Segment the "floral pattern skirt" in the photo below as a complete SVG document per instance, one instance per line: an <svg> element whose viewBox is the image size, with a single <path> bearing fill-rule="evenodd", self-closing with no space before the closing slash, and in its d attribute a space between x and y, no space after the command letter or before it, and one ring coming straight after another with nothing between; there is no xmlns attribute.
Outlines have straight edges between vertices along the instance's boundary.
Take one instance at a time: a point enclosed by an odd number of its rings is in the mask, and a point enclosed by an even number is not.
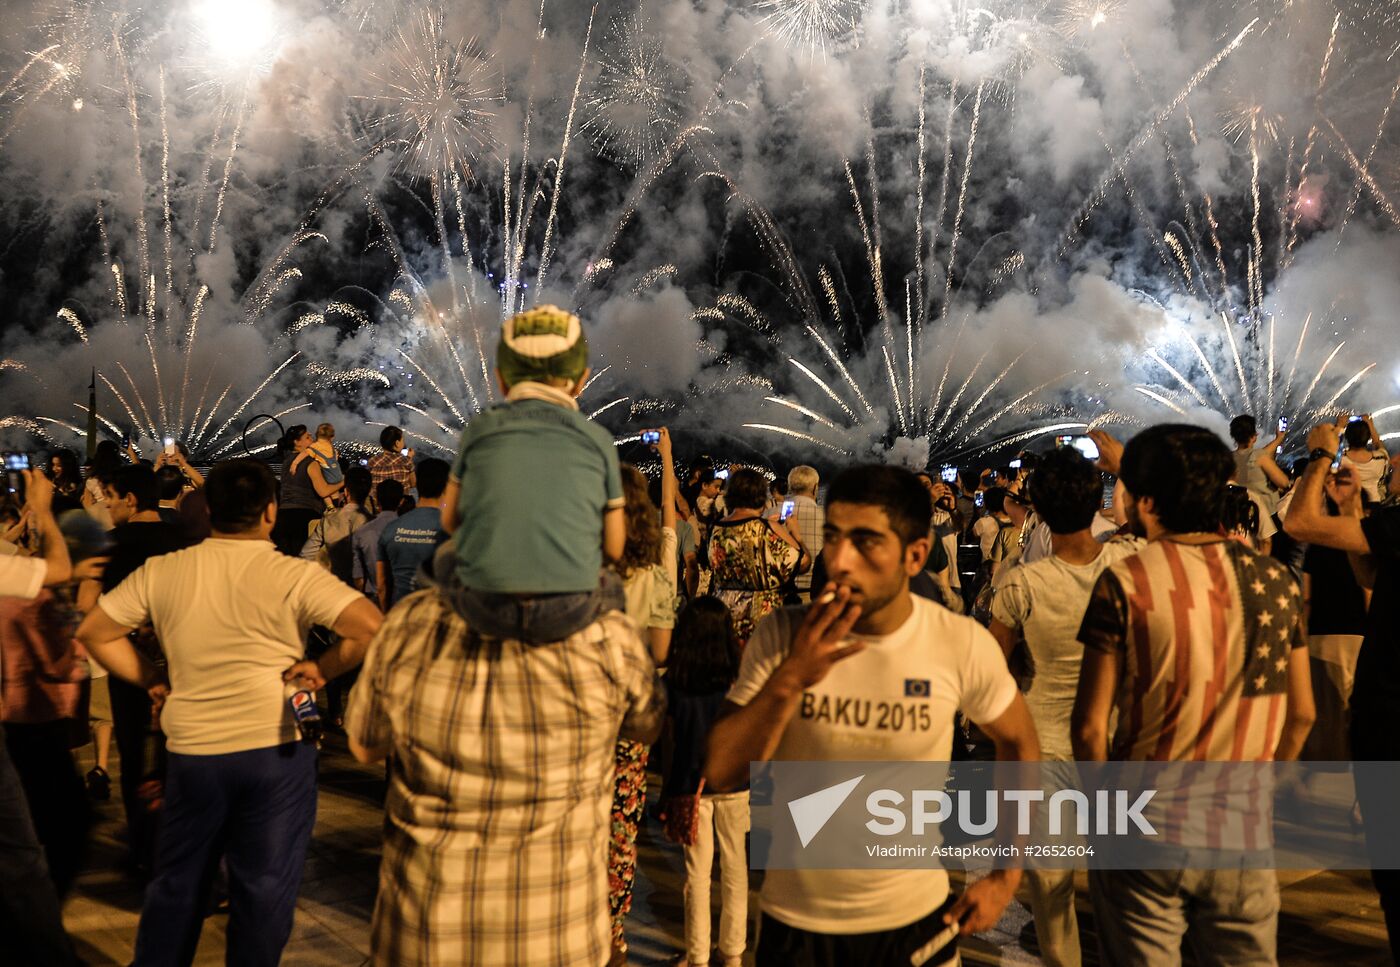
<svg viewBox="0 0 1400 967"><path fill-rule="evenodd" d="M641 743L619 739L616 748L614 797L612 807L608 865L612 944L614 949L626 952L627 948L624 931L624 921L631 908L636 864L636 840L639 824L643 816L646 800L646 769L649 749Z"/></svg>

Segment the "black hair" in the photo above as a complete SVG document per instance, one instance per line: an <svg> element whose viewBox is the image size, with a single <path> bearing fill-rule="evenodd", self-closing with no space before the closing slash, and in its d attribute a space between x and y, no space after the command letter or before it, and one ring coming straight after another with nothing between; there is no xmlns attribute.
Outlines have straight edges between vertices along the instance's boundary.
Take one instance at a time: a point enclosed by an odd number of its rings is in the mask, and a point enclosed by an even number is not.
<svg viewBox="0 0 1400 967"><path fill-rule="evenodd" d="M98 443L92 459L89 464L88 475L105 485L110 482L116 471L125 465L119 449L116 443L110 440L103 440Z"/></svg>
<svg viewBox="0 0 1400 967"><path fill-rule="evenodd" d="M283 437L278 442L278 449L283 452L290 453L295 450L295 443L303 435L309 433L307 425L298 424L289 427Z"/></svg>
<svg viewBox="0 0 1400 967"><path fill-rule="evenodd" d="M1236 533L1243 533L1253 538L1258 536L1261 521L1259 507L1251 497L1247 488L1236 484L1230 484L1226 486L1221 513L1221 526L1227 534Z"/></svg>
<svg viewBox="0 0 1400 967"><path fill-rule="evenodd" d="M1121 461L1120 476L1126 488L1136 498L1152 498L1156 515L1166 529L1175 533L1217 532L1221 525L1226 485L1236 471L1232 454L1216 434L1202 427L1179 424L1160 424L1142 431L1127 443Z"/></svg>
<svg viewBox="0 0 1400 967"><path fill-rule="evenodd" d="M1032 451L1023 451L1019 456L1021 463L1021 470L1028 473L1034 471L1040 464L1043 457Z"/></svg>
<svg viewBox="0 0 1400 967"><path fill-rule="evenodd" d="M119 466L103 483L121 498L132 495L136 496L136 508L138 512L153 511L158 509L160 499L158 482L156 473L149 468L138 465Z"/></svg>
<svg viewBox="0 0 1400 967"><path fill-rule="evenodd" d="M386 450L392 450L396 451L402 447L395 446L403 440L403 433L402 429L396 426L388 426L381 431L379 439L381 447Z"/></svg>
<svg viewBox="0 0 1400 967"><path fill-rule="evenodd" d="M446 461L430 457L419 461L415 467L417 487L420 498L429 500L441 497L447 486L451 468Z"/></svg>
<svg viewBox="0 0 1400 967"><path fill-rule="evenodd" d="M204 488L212 529L225 533L237 533L250 530L258 525L268 505L276 502L277 479L263 462L248 458L240 458L217 463L210 471Z"/></svg>
<svg viewBox="0 0 1400 967"><path fill-rule="evenodd" d="M174 500L178 498L185 488L186 478L179 467L167 464L155 470L154 474L157 484L159 500Z"/></svg>
<svg viewBox="0 0 1400 967"><path fill-rule="evenodd" d="M1240 415L1232 419L1229 426L1230 436L1237 445L1243 446L1249 443L1257 434L1257 422L1254 416L1248 415Z"/></svg>
<svg viewBox="0 0 1400 967"><path fill-rule="evenodd" d="M350 500L359 506L363 506L367 500L373 485L372 475L366 467L356 465L349 468L344 477L346 490Z"/></svg>
<svg viewBox="0 0 1400 967"><path fill-rule="evenodd" d="M1355 420L1347 424L1343 432L1348 450L1361 450L1367 448L1371 442L1372 436L1370 429L1366 422L1362 420Z"/></svg>
<svg viewBox="0 0 1400 967"><path fill-rule="evenodd" d="M1003 513L1005 509L1005 501L1009 493L1004 487L992 487L983 492L983 508L989 514L996 514Z"/></svg>
<svg viewBox="0 0 1400 967"><path fill-rule="evenodd" d="M838 474L829 485L826 498L828 507L836 503L846 503L877 506L885 512L891 528L904 546L929 535L933 508L930 494L911 471L896 467L869 464L849 468Z"/></svg>
<svg viewBox="0 0 1400 967"><path fill-rule="evenodd" d="M62 448L52 451L49 455L50 462L57 457L61 462L61 477L55 477L56 481L60 479L65 482L81 482L80 464L74 450L66 448Z"/></svg>
<svg viewBox="0 0 1400 967"><path fill-rule="evenodd" d="M768 493L767 483L761 474L752 469L741 469L731 474L725 493L725 505L731 511L742 509L762 510L766 505Z"/></svg>
<svg viewBox="0 0 1400 967"><path fill-rule="evenodd" d="M737 677L740 661L740 647L729 609L721 600L713 596L705 595L696 598L686 605L677 618L671 642L667 667L667 680L678 690L686 694L703 695L727 690Z"/></svg>
<svg viewBox="0 0 1400 967"><path fill-rule="evenodd" d="M1103 486L1099 471L1073 447L1061 447L1041 458L1029 479L1028 488L1038 514L1053 534L1069 534L1089 529L1102 502Z"/></svg>
<svg viewBox="0 0 1400 967"><path fill-rule="evenodd" d="M402 482L392 479L384 479L375 488L376 501L381 511L396 511L403 500L405 490Z"/></svg>

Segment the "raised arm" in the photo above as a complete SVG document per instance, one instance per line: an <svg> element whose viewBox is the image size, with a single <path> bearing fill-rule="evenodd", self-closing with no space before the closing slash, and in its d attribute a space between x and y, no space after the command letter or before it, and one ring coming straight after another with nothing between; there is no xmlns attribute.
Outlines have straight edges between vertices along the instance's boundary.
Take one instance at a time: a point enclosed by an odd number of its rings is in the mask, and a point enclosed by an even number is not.
<svg viewBox="0 0 1400 967"><path fill-rule="evenodd" d="M748 780L750 763L770 760L791 718L795 714L805 690L823 680L836 663L865 649L863 642L846 643L846 637L860 615L860 606L850 603L850 589L828 584L817 600L835 592L828 604L813 604L795 637L788 655L772 673L752 701L742 706L728 704L710 733L705 766L706 785L714 791L723 792L742 788Z"/></svg>
<svg viewBox="0 0 1400 967"><path fill-rule="evenodd" d="M1266 448L1260 455L1258 459L1258 465L1268 481L1281 491L1287 491L1292 485L1292 481L1279 467L1274 458L1272 448Z"/></svg>
<svg viewBox="0 0 1400 967"><path fill-rule="evenodd" d="M43 583L47 588L65 583L70 580L73 574L72 565L65 540L52 513L53 483L41 472L29 470L23 472L26 488L26 506L29 512L30 525L38 532L46 571Z"/></svg>
<svg viewBox="0 0 1400 967"><path fill-rule="evenodd" d="M678 483L674 470L672 443L667 427L659 427L660 439L656 445L661 465L661 507L663 528L676 529L677 515Z"/></svg>
<svg viewBox="0 0 1400 967"><path fill-rule="evenodd" d="M1297 540L1361 554L1369 554L1371 550L1359 518L1343 516L1333 517L1326 514L1323 501L1324 488L1330 469L1328 458L1320 455L1311 461L1299 483L1284 523L1284 530ZM1310 431L1307 442L1310 450L1330 454L1336 452L1339 436L1336 425L1322 424Z"/></svg>

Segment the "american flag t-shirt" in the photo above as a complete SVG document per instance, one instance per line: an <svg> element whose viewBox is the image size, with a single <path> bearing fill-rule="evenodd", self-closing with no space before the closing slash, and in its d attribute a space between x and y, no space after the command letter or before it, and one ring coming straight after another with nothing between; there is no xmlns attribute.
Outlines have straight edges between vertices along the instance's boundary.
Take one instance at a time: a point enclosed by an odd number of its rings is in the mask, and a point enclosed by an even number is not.
<svg viewBox="0 0 1400 967"><path fill-rule="evenodd" d="M1306 644L1301 625L1301 600L1296 582L1286 567L1233 541L1191 545L1159 540L1104 572L1095 589L1078 636L1086 647L1116 653L1122 662L1118 702L1120 716L1111 754L1114 759L1160 761L1271 761L1283 727L1289 652Z"/></svg>

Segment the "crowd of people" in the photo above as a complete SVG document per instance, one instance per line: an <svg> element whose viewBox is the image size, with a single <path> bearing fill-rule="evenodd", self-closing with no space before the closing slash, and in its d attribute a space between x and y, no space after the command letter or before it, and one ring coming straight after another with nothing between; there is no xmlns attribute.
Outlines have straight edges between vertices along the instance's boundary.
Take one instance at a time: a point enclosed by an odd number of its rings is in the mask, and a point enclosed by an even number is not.
<svg viewBox="0 0 1400 967"><path fill-rule="evenodd" d="M276 965L287 941L316 813L319 739L335 732L362 763L387 762L384 837L371 939L375 964L625 964L639 827L651 821L684 850L684 964L737 964L752 945L758 965L955 963L956 942L929 949L938 934L989 930L1019 890L1029 903L1046 964L1081 964L1073 871L996 869L954 894L944 870L766 870L757 935L748 936L749 766L769 760L945 761L977 753L1007 761L1225 761L1398 759L1384 715L1400 684L1390 590L1400 591L1400 515L1386 487L1395 465L1368 416L1312 428L1306 457L1286 467L1251 415L1231 422L1234 449L1200 426L1151 425L1123 444L1104 431L988 469L844 466L826 482L806 464L781 475L700 455L683 468L666 427L644 433L643 469L622 463L612 435L580 413L576 399L589 378L587 336L575 315L544 305L506 322L495 359L503 401L472 418L451 461L417 457L394 426L359 460L329 425L290 427L274 461L227 459L202 475L173 440L153 459L104 441L85 466L61 449L39 470L20 472L0 537L0 917L13 963L77 963L59 911L83 863L91 800L110 797L114 767L128 834L130 875L146 883L134 964L190 964L216 884L227 893L229 964ZM1187 941L1201 964L1275 963L1279 889L1273 870L1090 870L1089 889L1104 964L1176 964ZM1356 821L1380 837L1388 802L1358 776ZM1400 872L1374 872L1391 937L1400 942ZM710 886L718 861L721 917L712 931ZM95 766L80 777L74 750L91 740ZM878 707L901 709L898 725L874 720Z"/></svg>

